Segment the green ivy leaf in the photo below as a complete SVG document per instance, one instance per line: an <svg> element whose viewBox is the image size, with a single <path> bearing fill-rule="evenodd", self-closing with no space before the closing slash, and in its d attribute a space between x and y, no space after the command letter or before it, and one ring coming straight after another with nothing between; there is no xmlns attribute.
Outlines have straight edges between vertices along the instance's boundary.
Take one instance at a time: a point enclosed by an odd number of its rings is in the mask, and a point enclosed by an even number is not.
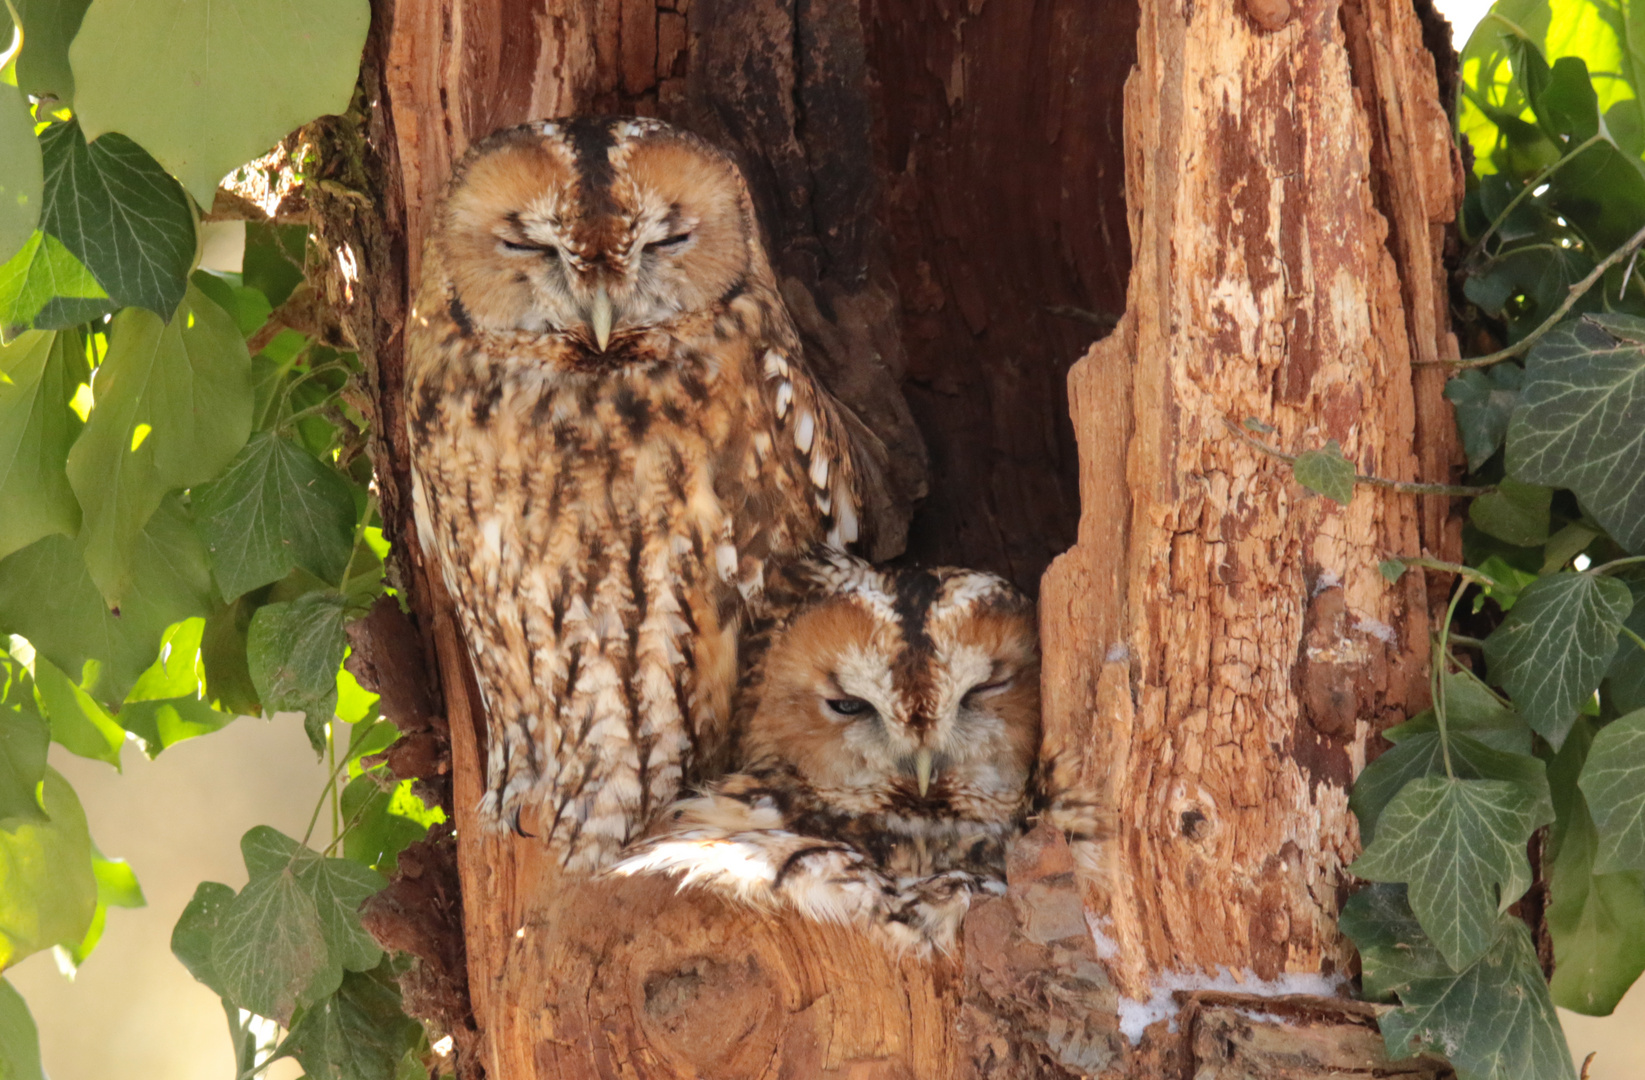
<svg viewBox="0 0 1645 1080"><path fill-rule="evenodd" d="M319 592L303 595L292 601L265 605L253 616L248 633L247 653L251 676L266 711L299 711L305 713L305 729L317 753L324 751L324 728L334 716L337 697L336 674L344 657L346 638L344 631L344 598L334 592Z"/></svg>
<svg viewBox="0 0 1645 1080"><path fill-rule="evenodd" d="M271 827L257 826L242 837L242 853L253 881L289 871L314 904L331 959L349 971L365 971L377 966L384 953L362 926L358 909L365 899L384 888L386 881L372 869L347 859L325 858Z"/></svg>
<svg viewBox="0 0 1645 1080"><path fill-rule="evenodd" d="M77 684L45 657L37 653L34 662L36 698L50 723L52 739L77 755L106 762L120 770L120 754L125 742L126 731L108 715L82 685ZM95 686L98 666L93 662L91 676L83 680L86 686Z"/></svg>
<svg viewBox="0 0 1645 1080"><path fill-rule="evenodd" d="M429 829L425 821L444 820L438 807L431 811L411 792L411 781L400 781L385 791L380 785L382 781L374 770L351 780L341 795L341 814L351 824L344 837L344 854L349 859L388 874L395 872L399 854L408 846L425 838Z"/></svg>
<svg viewBox="0 0 1645 1080"><path fill-rule="evenodd" d="M243 340L226 314L197 291L191 291L168 324L146 311L129 308L117 315L110 329L110 350L98 369L96 403L83 433L68 454L67 474L83 509L82 542L88 568L111 608L123 605L137 569L133 556L134 541L169 490L202 483L215 477L233 458L249 437L252 400L249 357Z"/></svg>
<svg viewBox="0 0 1645 1080"><path fill-rule="evenodd" d="M119 307L138 306L167 319L183 299L196 246L193 211L181 186L140 146L122 134L112 132L88 145L76 120L50 126L39 135L44 164L45 198L38 228L58 238L93 275Z"/></svg>
<svg viewBox="0 0 1645 1080"><path fill-rule="evenodd" d="M1349 804L1358 819L1362 842L1368 846L1374 839L1380 814L1411 781L1444 774L1442 741L1437 731L1409 735L1366 767L1354 784ZM1500 751L1453 729L1449 737L1453 771L1460 780L1509 780L1522 788L1523 798L1539 806L1549 805L1550 795L1543 762L1532 756ZM1431 712L1421 716L1431 718Z"/></svg>
<svg viewBox="0 0 1645 1080"><path fill-rule="evenodd" d="M282 1055L295 1057L312 1080L393 1080L397 1063L421 1032L417 1024L405 1016L393 977L386 964L370 972L349 972L335 995L305 1011L282 1046Z"/></svg>
<svg viewBox="0 0 1645 1080"><path fill-rule="evenodd" d="M1536 103L1539 119L1556 134L1568 136L1572 143L1580 142L1599 133L1598 102L1585 61L1577 56L1562 56L1553 64L1548 83Z"/></svg>
<svg viewBox="0 0 1645 1080"><path fill-rule="evenodd" d="M97 886L97 899L92 919L86 933L80 941L65 950L70 964L77 967L89 957L100 940L106 923L106 912L109 907L139 908L147 905L133 870L122 860L108 859L92 844L93 871Z"/></svg>
<svg viewBox="0 0 1645 1080"><path fill-rule="evenodd" d="M40 1058L38 1035L35 1024L23 999L7 980L0 979L0 1074L8 1080L46 1080Z"/></svg>
<svg viewBox="0 0 1645 1080"><path fill-rule="evenodd" d="M1549 768L1551 784L1558 795L1555 804L1557 818L1544 853L1550 895L1545 914L1556 962L1549 989L1555 1003L1588 1015L1609 1015L1645 968L1645 875L1637 871L1594 874L1599 837L1578 779L1593 740L1593 725L1580 719Z"/></svg>
<svg viewBox="0 0 1645 1080"><path fill-rule="evenodd" d="M43 822L48 817L39 800L40 785L46 774L50 734L49 727L37 711L31 678L23 665L8 653L0 652L0 686L5 692L0 699L0 828L11 828L23 821Z"/></svg>
<svg viewBox="0 0 1645 1080"><path fill-rule="evenodd" d="M113 308L112 302L93 276L55 236L36 231L17 253L0 267L0 332L7 333L33 325L42 330L59 329L96 319Z"/></svg>
<svg viewBox="0 0 1645 1080"><path fill-rule="evenodd" d="M37 225L42 204L43 178L40 149L33 130L33 121L27 100L17 88L0 84L0 258L8 259L27 241Z"/></svg>
<svg viewBox="0 0 1645 1080"><path fill-rule="evenodd" d="M1535 547L1543 545L1549 538L1550 510L1553 492L1550 488L1525 484L1506 476L1499 484L1497 490L1474 498L1469 505L1469 519L1474 526L1483 532L1516 546Z"/></svg>
<svg viewBox="0 0 1645 1080"><path fill-rule="evenodd" d="M1631 316L1594 314L1560 324L1532 349L1527 361L1524 388L1507 433L1508 473L1521 481L1571 489L1610 535L1631 552L1645 551L1645 423L1640 423L1639 402L1645 399L1645 320Z"/></svg>
<svg viewBox="0 0 1645 1080"><path fill-rule="evenodd" d="M234 889L216 882L206 881L197 886L195 893L176 923L171 938L170 946L173 953L195 979L226 999L226 991L212 961L214 943L226 912L235 898Z"/></svg>
<svg viewBox="0 0 1645 1080"><path fill-rule="evenodd" d="M1595 870L1602 873L1645 869L1645 710L1638 710L1615 720L1597 734L1578 783L1592 813L1600 838Z"/></svg>
<svg viewBox="0 0 1645 1080"><path fill-rule="evenodd" d="M1523 894L1533 881L1525 849L1532 831L1553 819L1551 806L1532 803L1519 783L1426 777L1409 782L1382 812L1377 825L1377 838L1351 867L1353 873L1368 880L1408 884L1412 908L1454 971L1474 963L1489 949L1496 933L1496 915Z"/></svg>
<svg viewBox="0 0 1645 1080"><path fill-rule="evenodd" d="M205 698L204 668L201 656L205 620L197 617L177 623L167 630L161 646L161 655L139 679L128 694L118 716L119 723L141 741L146 755L151 759L170 746L187 739L217 731L233 721L236 716L213 709Z"/></svg>
<svg viewBox="0 0 1645 1080"><path fill-rule="evenodd" d="M1611 706L1619 713L1645 708L1645 649L1632 637L1625 634L1619 637L1617 649L1602 685L1605 694ZM1623 626L1645 639L1645 604L1636 596L1634 609Z"/></svg>
<svg viewBox="0 0 1645 1080"><path fill-rule="evenodd" d="M230 314L242 335L248 338L265 324L273 309L262 291L242 285L241 274L199 269L191 275L190 280L200 291Z"/></svg>
<svg viewBox="0 0 1645 1080"><path fill-rule="evenodd" d="M257 606L249 596L232 603L220 606L207 616L201 642L201 659L206 685L206 696L225 711L234 714L259 714L262 710L249 669L247 657L247 637L250 620Z"/></svg>
<svg viewBox="0 0 1645 1080"><path fill-rule="evenodd" d="M242 284L263 293L271 305L277 307L286 302L298 286L303 283L308 230L304 225L283 225L253 221L246 224L246 244L242 267ZM292 331L284 331L299 342L304 339Z"/></svg>
<svg viewBox="0 0 1645 1080"><path fill-rule="evenodd" d="M1478 471L1503 443L1512 411L1517 402L1523 379L1523 369L1514 363L1501 363L1486 369L1470 369L1447 381L1444 396L1454 404L1458 429L1462 437L1470 471Z"/></svg>
<svg viewBox="0 0 1645 1080"><path fill-rule="evenodd" d="M1528 755L1532 754L1532 733L1512 706L1505 703L1470 671L1464 669L1446 673L1441 680L1447 712L1447 729L1452 735L1465 734L1496 750L1511 754ZM1427 710L1406 722L1385 730L1382 735L1390 742L1399 743L1414 735L1438 732L1437 718L1432 710Z"/></svg>
<svg viewBox="0 0 1645 1080"><path fill-rule="evenodd" d="M275 5L258 0L224 0L207 6L182 0L134 0L128 3L96 5L89 11L69 53L76 80L76 108L89 133L122 131L149 148L167 169L182 180L201 206L209 206L221 177L267 150L291 131L319 116L345 112L355 87L370 14L366 0L289 0Z"/></svg>
<svg viewBox="0 0 1645 1080"><path fill-rule="evenodd" d="M223 984L226 998L248 1011L289 1024L295 1007L319 1000L335 990L342 977L342 967L328 954L315 904L288 870L251 880L225 910L212 947L211 967Z"/></svg>
<svg viewBox="0 0 1645 1080"><path fill-rule="evenodd" d="M1578 712L1598 686L1615 651L1619 629L1633 602L1626 584L1601 574L1558 573L1537 579L1523 590L1503 623L1486 639L1484 650L1492 677L1504 687L1529 725L1558 750Z"/></svg>
<svg viewBox="0 0 1645 1080"><path fill-rule="evenodd" d="M198 489L195 495L199 529L213 557L214 573L224 597L233 599L261 585L279 580L297 566L328 582L338 582L347 567L353 544L356 512L351 487L343 476L285 438L270 432L255 434L222 477Z"/></svg>
<svg viewBox="0 0 1645 1080"><path fill-rule="evenodd" d="M1295 478L1303 487L1345 506L1352 500L1356 472L1354 466L1343 456L1339 443L1333 438L1322 449L1307 451L1297 455L1293 468Z"/></svg>
<svg viewBox="0 0 1645 1080"><path fill-rule="evenodd" d="M24 92L37 96L49 95L66 104L72 101L74 86L68 58L68 49L78 30L90 0L10 0L23 29L24 48L18 57L16 70L18 85Z"/></svg>
<svg viewBox="0 0 1645 1080"><path fill-rule="evenodd" d="M16 818L0 825L0 892L0 967L8 967L32 953L60 944L74 945L83 938L95 911L97 890L92 864L92 847L83 811L71 787L55 770L47 769L44 781L44 806L49 822L16 824Z"/></svg>
<svg viewBox="0 0 1645 1080"><path fill-rule="evenodd" d="M142 572L118 614L108 611L74 541L59 535L49 536L0 562L0 628L27 638L40 654L64 671L84 671L88 660L99 661L97 681L84 688L101 702L118 702L155 657L167 628L176 621L210 611L212 589L204 552L178 496L172 494L161 505L134 542L134 563Z"/></svg>
<svg viewBox="0 0 1645 1080"><path fill-rule="evenodd" d="M1496 919L1489 949L1467 968L1454 973L1412 917L1402 888L1380 884L1354 895L1344 907L1340 925L1360 949L1367 996L1398 995L1403 1007L1384 1014L1379 1021L1389 1058L1398 1060L1426 1050L1444 1055L1455 1066L1459 1080L1576 1080L1571 1057L1525 924L1508 915Z"/></svg>
<svg viewBox="0 0 1645 1080"><path fill-rule="evenodd" d="M69 406L78 385L90 376L77 333L67 332L53 334L31 332L0 348L0 502L7 510L0 518L0 559L51 533L75 534L81 514L64 470L67 454L82 425Z"/></svg>

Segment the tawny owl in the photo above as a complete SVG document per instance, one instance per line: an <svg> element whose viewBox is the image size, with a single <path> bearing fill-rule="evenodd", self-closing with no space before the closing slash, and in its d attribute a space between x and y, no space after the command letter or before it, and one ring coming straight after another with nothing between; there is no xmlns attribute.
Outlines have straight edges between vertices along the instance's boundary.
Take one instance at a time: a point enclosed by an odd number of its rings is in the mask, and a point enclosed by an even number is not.
<svg viewBox="0 0 1645 1080"><path fill-rule="evenodd" d="M1033 606L1020 592L993 575L965 570L880 570L844 554L828 554L788 568L773 580L776 589L798 578L799 603L770 630L770 645L744 688L746 760L738 772L709 786L704 795L677 803L615 869L619 873L666 872L756 906L790 905L815 920L859 924L903 948L950 948L973 893L1003 890L1006 847L1035 815L1046 815L1080 844L1098 841L1098 821L1074 790L1055 790L1050 765L1040 759L1039 664Z"/></svg>
<svg viewBox="0 0 1645 1080"><path fill-rule="evenodd" d="M715 776L728 765L739 624L760 595L767 561L821 543L844 546L865 533L862 494L881 475L884 447L811 377L763 249L745 183L730 158L686 132L649 119L602 118L528 124L487 137L461 162L429 238L409 328L406 371L414 501L421 548L437 561L456 609L489 717L485 817L546 840L571 870L597 869L690 779Z"/></svg>

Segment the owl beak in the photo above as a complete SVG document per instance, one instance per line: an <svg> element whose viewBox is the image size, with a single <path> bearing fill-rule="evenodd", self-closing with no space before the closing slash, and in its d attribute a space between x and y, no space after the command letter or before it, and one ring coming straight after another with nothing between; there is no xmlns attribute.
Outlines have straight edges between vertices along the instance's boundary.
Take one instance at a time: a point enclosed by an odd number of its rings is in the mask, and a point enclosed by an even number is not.
<svg viewBox="0 0 1645 1080"><path fill-rule="evenodd" d="M924 797L927 793L932 775L933 757L931 749L923 748L916 752L915 759L915 770L918 789L920 796Z"/></svg>
<svg viewBox="0 0 1645 1080"><path fill-rule="evenodd" d="M613 307L606 286L602 284L598 286L588 313L588 323L594 335L598 349L602 353L606 351L610 339L613 320Z"/></svg>

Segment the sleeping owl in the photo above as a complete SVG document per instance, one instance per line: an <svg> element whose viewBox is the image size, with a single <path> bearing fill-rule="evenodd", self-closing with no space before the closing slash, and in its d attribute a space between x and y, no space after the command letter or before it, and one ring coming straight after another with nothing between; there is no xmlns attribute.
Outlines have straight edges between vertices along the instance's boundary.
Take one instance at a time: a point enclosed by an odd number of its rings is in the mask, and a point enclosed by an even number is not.
<svg viewBox="0 0 1645 1080"><path fill-rule="evenodd" d="M761 600L767 563L822 543L839 547L867 539L864 501L882 482L883 446L811 377L764 252L744 182L730 158L686 132L649 119L603 118L534 123L500 132L477 144L459 166L428 240L409 326L406 371L414 505L420 548L439 567L477 676L489 723L483 817L544 840L568 869L589 872L605 864L687 780L723 773L735 738L731 710L741 626Z"/></svg>
<svg viewBox="0 0 1645 1080"><path fill-rule="evenodd" d="M659 872L679 875L682 887L705 887L761 908L787 905L816 920L859 925L902 950L950 949L973 894L1003 891L1006 848L1036 815L1064 829L1089 866L1103 831L1089 801L1064 783L1040 752L1039 661L1032 603L994 575L969 570L880 570L845 554L825 552L774 574L772 596L793 599L760 635L769 641L753 665L739 706L748 716L741 770L678 802L614 869L623 874Z"/></svg>

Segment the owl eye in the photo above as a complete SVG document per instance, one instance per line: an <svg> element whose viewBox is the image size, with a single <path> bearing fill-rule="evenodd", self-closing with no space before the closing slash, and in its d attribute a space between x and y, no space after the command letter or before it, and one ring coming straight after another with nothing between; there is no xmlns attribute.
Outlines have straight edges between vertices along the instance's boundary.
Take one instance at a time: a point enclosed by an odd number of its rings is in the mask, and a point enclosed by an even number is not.
<svg viewBox="0 0 1645 1080"><path fill-rule="evenodd" d="M670 236L658 241L654 241L645 245L644 249L648 251L674 248L684 243L690 239L692 234L688 232L682 232Z"/></svg>
<svg viewBox="0 0 1645 1080"><path fill-rule="evenodd" d="M532 243L522 243L504 239L499 240L503 247L512 251L534 253L549 257L555 256L559 253L555 246Z"/></svg>
<svg viewBox="0 0 1645 1080"><path fill-rule="evenodd" d="M838 699L827 699L827 705L838 715L851 717L868 714L872 714L874 710L871 704L862 699L853 697L846 697Z"/></svg>
<svg viewBox="0 0 1645 1080"><path fill-rule="evenodd" d="M994 682L976 685L964 694L964 700L969 703L982 696L994 691L1007 687L1010 683L1011 679L1002 679Z"/></svg>

